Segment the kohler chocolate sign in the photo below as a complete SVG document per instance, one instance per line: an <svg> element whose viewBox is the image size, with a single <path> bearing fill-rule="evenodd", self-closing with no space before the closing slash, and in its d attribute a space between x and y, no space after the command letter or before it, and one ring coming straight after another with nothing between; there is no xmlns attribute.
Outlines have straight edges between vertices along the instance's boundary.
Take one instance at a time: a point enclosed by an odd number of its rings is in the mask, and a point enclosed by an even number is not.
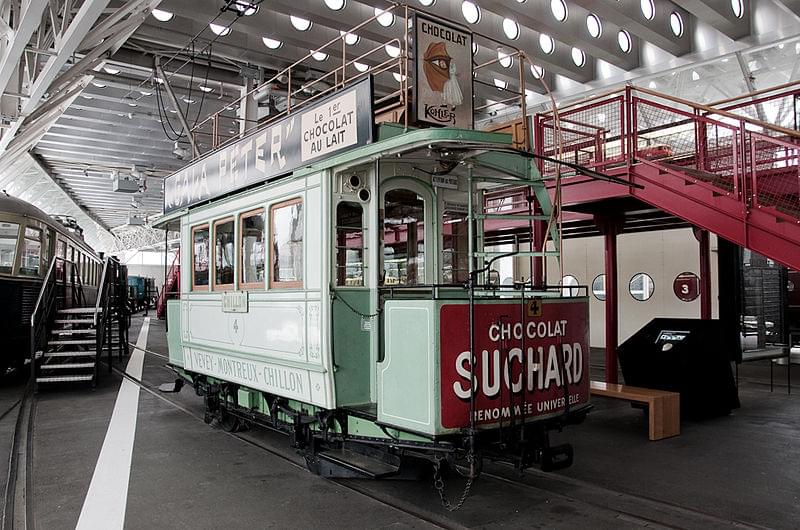
<svg viewBox="0 0 800 530"><path fill-rule="evenodd" d="M415 22L414 44L415 42L416 117L418 121L439 125L463 128L473 128L472 43L472 34L458 28L417 14Z"/></svg>

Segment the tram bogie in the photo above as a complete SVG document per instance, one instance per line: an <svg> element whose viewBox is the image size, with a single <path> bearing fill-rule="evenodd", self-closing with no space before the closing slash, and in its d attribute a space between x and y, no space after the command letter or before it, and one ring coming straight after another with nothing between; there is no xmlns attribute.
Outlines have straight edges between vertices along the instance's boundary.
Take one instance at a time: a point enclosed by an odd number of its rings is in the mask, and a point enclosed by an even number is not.
<svg viewBox="0 0 800 530"><path fill-rule="evenodd" d="M209 421L237 417L236 429L248 423L285 430L312 470L328 475L362 465L361 476L397 476L363 464L368 457L392 466L400 456L464 465L477 474L482 457L511 462L521 469L536 464L552 470L572 463L571 446L550 447L547 432L582 421L589 408L588 361L588 298L561 296L561 289L532 288L531 282L504 287L488 280L491 249L482 247L483 231L468 223L470 207L475 211L485 191L513 185L530 185L538 175L530 161L512 151L507 135L451 129L413 131L401 136L386 128L379 140L294 171L291 175L193 205L181 198L160 223L180 228L182 251L189 265L181 268L181 299L168 301L170 365L206 400ZM171 193L191 195L209 169L193 168ZM231 178L230 161L212 159L224 178Z"/></svg>

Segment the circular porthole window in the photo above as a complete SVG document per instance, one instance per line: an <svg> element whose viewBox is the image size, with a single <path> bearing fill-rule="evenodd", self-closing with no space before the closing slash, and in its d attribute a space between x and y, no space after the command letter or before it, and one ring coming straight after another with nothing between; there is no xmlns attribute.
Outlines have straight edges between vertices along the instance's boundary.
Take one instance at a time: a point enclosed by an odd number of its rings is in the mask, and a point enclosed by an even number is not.
<svg viewBox="0 0 800 530"><path fill-rule="evenodd" d="M651 276L646 273L636 273L631 279L629 283L629 292L634 299L640 301L645 301L651 298L655 289L655 285Z"/></svg>
<svg viewBox="0 0 800 530"><path fill-rule="evenodd" d="M554 39L550 36L546 34L542 33L539 37L539 42L541 50L546 54L550 54L553 53L555 45Z"/></svg>
<svg viewBox="0 0 800 530"><path fill-rule="evenodd" d="M605 301L606 297L605 282L605 274L601 274L596 276L592 283L592 294L600 301Z"/></svg>
<svg viewBox="0 0 800 530"><path fill-rule="evenodd" d="M630 34L625 30L620 30L618 34L618 45L621 51L627 53L631 51L632 44Z"/></svg>
<svg viewBox="0 0 800 530"><path fill-rule="evenodd" d="M572 275L565 275L562 279L561 286L562 284L562 296L567 297L575 297L579 295L579 290L577 286L579 285L578 281L576 277Z"/></svg>
<svg viewBox="0 0 800 530"><path fill-rule="evenodd" d="M673 291L677 298L685 302L691 302L698 298L700 285L698 276L691 272L683 272L676 277L673 283Z"/></svg>
<svg viewBox="0 0 800 530"><path fill-rule="evenodd" d="M653 0L640 0L640 9L645 19L649 20L653 20L655 16L655 6Z"/></svg>
<svg viewBox="0 0 800 530"><path fill-rule="evenodd" d="M586 20L587 30L591 37L595 38L599 38L602 34L602 24L600 20L597 16L593 14L588 14Z"/></svg>
<svg viewBox="0 0 800 530"><path fill-rule="evenodd" d="M378 23L384 27L391 27L394 23L395 19L395 15L391 12L386 12L379 8L374 8L374 14Z"/></svg>
<svg viewBox="0 0 800 530"><path fill-rule="evenodd" d="M334 11L342 10L345 6L346 2L345 0L324 0L325 5L330 9Z"/></svg>
<svg viewBox="0 0 800 530"><path fill-rule="evenodd" d="M683 20L681 16L678 12L673 11L670 16L670 28L673 34L677 37L681 37L684 32L684 25Z"/></svg>
<svg viewBox="0 0 800 530"><path fill-rule="evenodd" d="M498 51L498 61L501 66L505 68L510 68L514 63L514 58L508 54L502 51Z"/></svg>

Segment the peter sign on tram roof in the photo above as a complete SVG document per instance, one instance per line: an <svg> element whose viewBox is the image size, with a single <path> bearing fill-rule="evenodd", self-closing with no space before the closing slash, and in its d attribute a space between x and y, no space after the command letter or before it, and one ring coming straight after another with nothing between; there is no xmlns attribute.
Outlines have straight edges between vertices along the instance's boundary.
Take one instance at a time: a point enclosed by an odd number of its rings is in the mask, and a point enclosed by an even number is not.
<svg viewBox="0 0 800 530"><path fill-rule="evenodd" d="M191 206L270 179L288 174L294 170L343 151L371 143L373 138L372 79L368 78L327 98L315 105L286 117L194 162L165 179L164 200L164 213Z"/></svg>

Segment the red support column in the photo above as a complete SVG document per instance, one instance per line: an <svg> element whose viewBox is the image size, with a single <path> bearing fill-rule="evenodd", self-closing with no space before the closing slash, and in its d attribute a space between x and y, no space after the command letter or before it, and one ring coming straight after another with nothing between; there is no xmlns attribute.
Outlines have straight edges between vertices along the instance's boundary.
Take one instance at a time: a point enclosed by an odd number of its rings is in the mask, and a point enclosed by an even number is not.
<svg viewBox="0 0 800 530"><path fill-rule="evenodd" d="M697 229L696 233L699 244L700 294L700 318L706 320L711 318L711 280L710 247L709 231Z"/></svg>
<svg viewBox="0 0 800 530"><path fill-rule="evenodd" d="M605 379L607 383L618 383L618 364L617 357L618 335L618 319L619 315L618 300L618 281L617 236L621 230L622 222L621 218L595 216L595 222L604 236L605 272Z"/></svg>

